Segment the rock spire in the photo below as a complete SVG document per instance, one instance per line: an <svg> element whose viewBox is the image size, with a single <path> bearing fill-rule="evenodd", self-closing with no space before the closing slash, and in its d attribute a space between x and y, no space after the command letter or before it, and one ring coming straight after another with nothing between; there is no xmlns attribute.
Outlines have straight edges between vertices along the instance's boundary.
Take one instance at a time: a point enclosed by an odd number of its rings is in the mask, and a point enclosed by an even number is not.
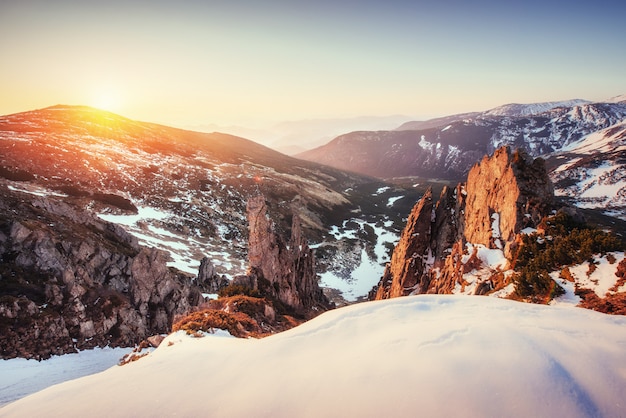
<svg viewBox="0 0 626 418"><path fill-rule="evenodd" d="M438 200L434 202L431 189L427 191L414 207L379 284L370 293L370 299L383 299L418 293L452 293L456 286L464 286L462 277L473 264L479 263L475 254L465 254L466 243L483 245L487 248L502 250L505 257L511 257L517 245L516 237L523 228L536 226L551 208L553 197L553 187L541 158L533 159L521 149L512 153L509 147L503 147L473 166L468 175L466 183L461 183L454 188L444 187Z"/></svg>
<svg viewBox="0 0 626 418"><path fill-rule="evenodd" d="M296 209L293 209L291 236L287 243L275 230L274 224L268 215L266 200L262 194L249 198L247 205L247 214L249 225L249 243L248 252L249 268L246 276L235 278L234 284L244 284L258 291L263 295L275 298L298 313L305 315L316 309L328 309L331 305L319 287L315 267L313 253L301 233L300 217Z"/></svg>

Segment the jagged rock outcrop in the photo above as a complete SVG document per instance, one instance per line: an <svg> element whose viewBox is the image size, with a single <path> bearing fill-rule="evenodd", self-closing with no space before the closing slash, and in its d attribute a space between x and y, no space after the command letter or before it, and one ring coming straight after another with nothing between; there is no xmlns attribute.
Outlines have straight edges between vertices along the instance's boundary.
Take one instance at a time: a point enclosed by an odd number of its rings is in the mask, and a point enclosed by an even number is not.
<svg viewBox="0 0 626 418"><path fill-rule="evenodd" d="M231 283L225 275L219 275L216 271L215 267L209 258L205 257L201 260L198 275L196 281L207 293L217 294L222 289Z"/></svg>
<svg viewBox="0 0 626 418"><path fill-rule="evenodd" d="M378 285L369 295L370 299L382 299L401 296L413 293L452 293L457 286L465 288L464 274L480 265L475 248L467 255L465 243L480 244L491 249L501 249L508 258L517 246L516 236L523 228L537 225L552 207L553 189L542 159L531 159L524 151L511 152L508 146L497 150L492 156L486 157L471 169L465 184L460 184L455 188L444 188L437 202L433 203L432 191L428 190L412 210L406 226ZM494 277L488 286L478 286L476 292L484 292L496 281L502 282L501 277Z"/></svg>
<svg viewBox="0 0 626 418"><path fill-rule="evenodd" d="M465 190L467 196L465 210L465 225L463 234L467 242L484 245L491 248L505 244L510 246L514 241L516 234L527 225L537 225L546 212L546 208L552 201L554 194L553 186L548 176L543 159L539 158L533 160L526 152L518 151L512 154L509 147L504 147L495 151L492 156L485 156L479 164L474 165L468 174ZM510 248L506 247L505 254L510 255Z"/></svg>
<svg viewBox="0 0 626 418"><path fill-rule="evenodd" d="M190 277L167 267L168 255L161 250L139 246L135 238L116 225L100 220L88 212L51 198L33 196L8 190L4 185L0 188L0 358L19 357L42 358L97 346L126 346L133 345L154 334L169 332L174 316L186 312L201 301L199 290L191 284Z"/></svg>
<svg viewBox="0 0 626 418"><path fill-rule="evenodd" d="M383 299L401 296L420 289L423 285L422 278L432 255L432 251L430 247L431 239L431 224L433 220L433 213L432 190L428 189L410 214L406 226L401 235L400 239L393 252L391 263L387 264L381 283L378 288L375 299Z"/></svg>
<svg viewBox="0 0 626 418"><path fill-rule="evenodd" d="M298 313L306 315L313 309L327 309L331 306L319 286L315 269L313 253L301 233L300 219L296 210L293 214L291 236L287 246L282 238L274 229L274 225L267 213L267 205L263 195L258 195L249 199L247 205L247 214L249 225L249 245L248 252L249 268L246 276L237 277L233 280L234 284L242 284L259 291L261 295L275 298Z"/></svg>

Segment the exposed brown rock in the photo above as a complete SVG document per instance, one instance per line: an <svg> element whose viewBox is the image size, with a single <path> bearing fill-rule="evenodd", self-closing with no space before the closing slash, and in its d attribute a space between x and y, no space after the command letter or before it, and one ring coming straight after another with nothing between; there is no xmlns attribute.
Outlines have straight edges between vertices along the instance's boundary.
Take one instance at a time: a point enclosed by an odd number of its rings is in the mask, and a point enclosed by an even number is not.
<svg viewBox="0 0 626 418"><path fill-rule="evenodd" d="M165 338L165 336L160 334L159 334L148 337L145 341L149 344L150 347L157 348L162 342Z"/></svg>
<svg viewBox="0 0 626 418"><path fill-rule="evenodd" d="M533 160L524 152L519 150L512 154L507 146L495 151L492 156L485 156L479 164L474 165L468 174L465 190L467 194L465 209L465 226L462 232L466 241L476 244L482 244L490 248L496 248L492 227L494 213L499 214L499 227L501 244L507 249L506 245L514 242L516 234L526 226L539 224L553 198L553 186L547 174L543 160L539 158ZM512 253L505 251L507 256Z"/></svg>
<svg viewBox="0 0 626 418"><path fill-rule="evenodd" d="M462 275L472 270L481 268L482 264L475 251L464 261L465 243L480 244L493 249L498 248L503 250L506 256L510 257L518 244L516 238L521 229L528 226L536 226L552 206L553 190L542 159L531 160L523 151L511 152L507 146L495 151L493 156L484 158L470 170L466 183L457 185L454 189L445 187L436 203L432 201L432 193L429 189L412 210L406 226L378 285L370 294L370 299L382 299L406 295L412 293L452 293L458 284L463 290L466 285ZM502 277L479 284L475 293L485 293L505 284Z"/></svg>
<svg viewBox="0 0 626 418"><path fill-rule="evenodd" d="M431 250L430 246L431 236L431 226L433 219L432 189L429 188L413 209L410 214L405 228L402 233L400 239L393 252L391 262L387 264L382 278L375 295L375 299L384 299L407 295L412 292L419 293L421 282Z"/></svg>
<svg viewBox="0 0 626 418"><path fill-rule="evenodd" d="M249 245L248 252L249 268L246 276L235 278L234 283L247 285L264 295L278 300L298 313L305 315L310 314L312 310L328 309L330 304L319 287L315 269L313 253L301 233L301 227L298 212L294 210L292 223L291 236L288 246L274 228L274 224L268 216L266 202L263 194L249 198L247 206L247 213L249 224Z"/></svg>
<svg viewBox="0 0 626 418"><path fill-rule="evenodd" d="M594 291L587 289L577 289L575 293L582 299L578 306L585 308L590 309L609 314L622 315L626 315L626 292L614 293L616 294L607 293L604 298L598 297Z"/></svg>

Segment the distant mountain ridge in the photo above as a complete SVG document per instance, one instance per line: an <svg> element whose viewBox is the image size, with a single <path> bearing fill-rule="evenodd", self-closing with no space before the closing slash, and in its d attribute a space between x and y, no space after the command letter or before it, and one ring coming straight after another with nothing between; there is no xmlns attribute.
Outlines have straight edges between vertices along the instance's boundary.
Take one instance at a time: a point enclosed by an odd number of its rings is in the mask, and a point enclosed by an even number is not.
<svg viewBox="0 0 626 418"><path fill-rule="evenodd" d="M385 178L404 176L414 176L438 178L460 179L478 159L505 144L526 149L533 157L557 151L591 133L608 127L623 120L626 115L626 104L592 103L567 108L561 107L534 116L522 117L480 115L452 122L445 126L419 130L355 132L339 136L326 145L297 155L298 157L354 172Z"/></svg>
<svg viewBox="0 0 626 418"><path fill-rule="evenodd" d="M596 133L618 125L626 118L626 102L623 95L604 102L592 103L579 100L542 103L535 105L507 105L485 112L456 115L424 122L410 122L393 131L355 132L342 135L325 145L297 155L301 158L325 164L342 169L383 178L407 177L436 178L457 181L461 180L473 165L485 155L504 145L525 150L533 157L542 156L552 159L560 152L568 153L573 145ZM603 154L603 158L621 161L618 157L622 152L617 147L612 152ZM593 147L587 147L585 153L590 158L597 160L600 156ZM411 131L411 126L419 128ZM526 117L519 114L531 114Z"/></svg>
<svg viewBox="0 0 626 418"><path fill-rule="evenodd" d="M224 132L241 137L248 138L287 155L293 155L324 144L343 133L358 130L389 130L411 119L411 117L402 115L392 115L388 116L366 116L342 118L322 118L285 121L263 128L252 129L238 126L200 125L192 128L204 132Z"/></svg>
<svg viewBox="0 0 626 418"><path fill-rule="evenodd" d="M499 116L520 117L536 115L553 109L559 107L570 107L585 104L592 102L582 99L574 99L562 101L548 102L525 104L512 103L503 105L483 112L471 112L436 118L425 121L408 121L395 130L416 130L434 128L448 125L448 124L462 120L488 116Z"/></svg>
<svg viewBox="0 0 626 418"><path fill-rule="evenodd" d="M569 108L576 106L591 103L589 100L575 99L562 101L522 104L514 103L502 105L484 112L483 115L496 116L503 116L520 117L537 115L551 110L556 108L565 107Z"/></svg>

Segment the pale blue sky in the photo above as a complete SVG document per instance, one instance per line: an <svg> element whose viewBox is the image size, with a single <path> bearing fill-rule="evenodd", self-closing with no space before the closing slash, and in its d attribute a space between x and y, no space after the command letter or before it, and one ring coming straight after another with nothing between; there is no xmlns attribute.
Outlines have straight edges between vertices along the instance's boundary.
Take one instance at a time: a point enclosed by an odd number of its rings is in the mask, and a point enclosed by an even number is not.
<svg viewBox="0 0 626 418"><path fill-rule="evenodd" d="M181 126L207 123L255 125L264 122L307 118L402 114L423 118L490 108L509 102L530 102L580 98L600 100L626 92L626 4L609 2L520 1L515 3L487 1L236 1L58 1L2 0L0 7L0 115L61 103L97 105L133 118Z"/></svg>

